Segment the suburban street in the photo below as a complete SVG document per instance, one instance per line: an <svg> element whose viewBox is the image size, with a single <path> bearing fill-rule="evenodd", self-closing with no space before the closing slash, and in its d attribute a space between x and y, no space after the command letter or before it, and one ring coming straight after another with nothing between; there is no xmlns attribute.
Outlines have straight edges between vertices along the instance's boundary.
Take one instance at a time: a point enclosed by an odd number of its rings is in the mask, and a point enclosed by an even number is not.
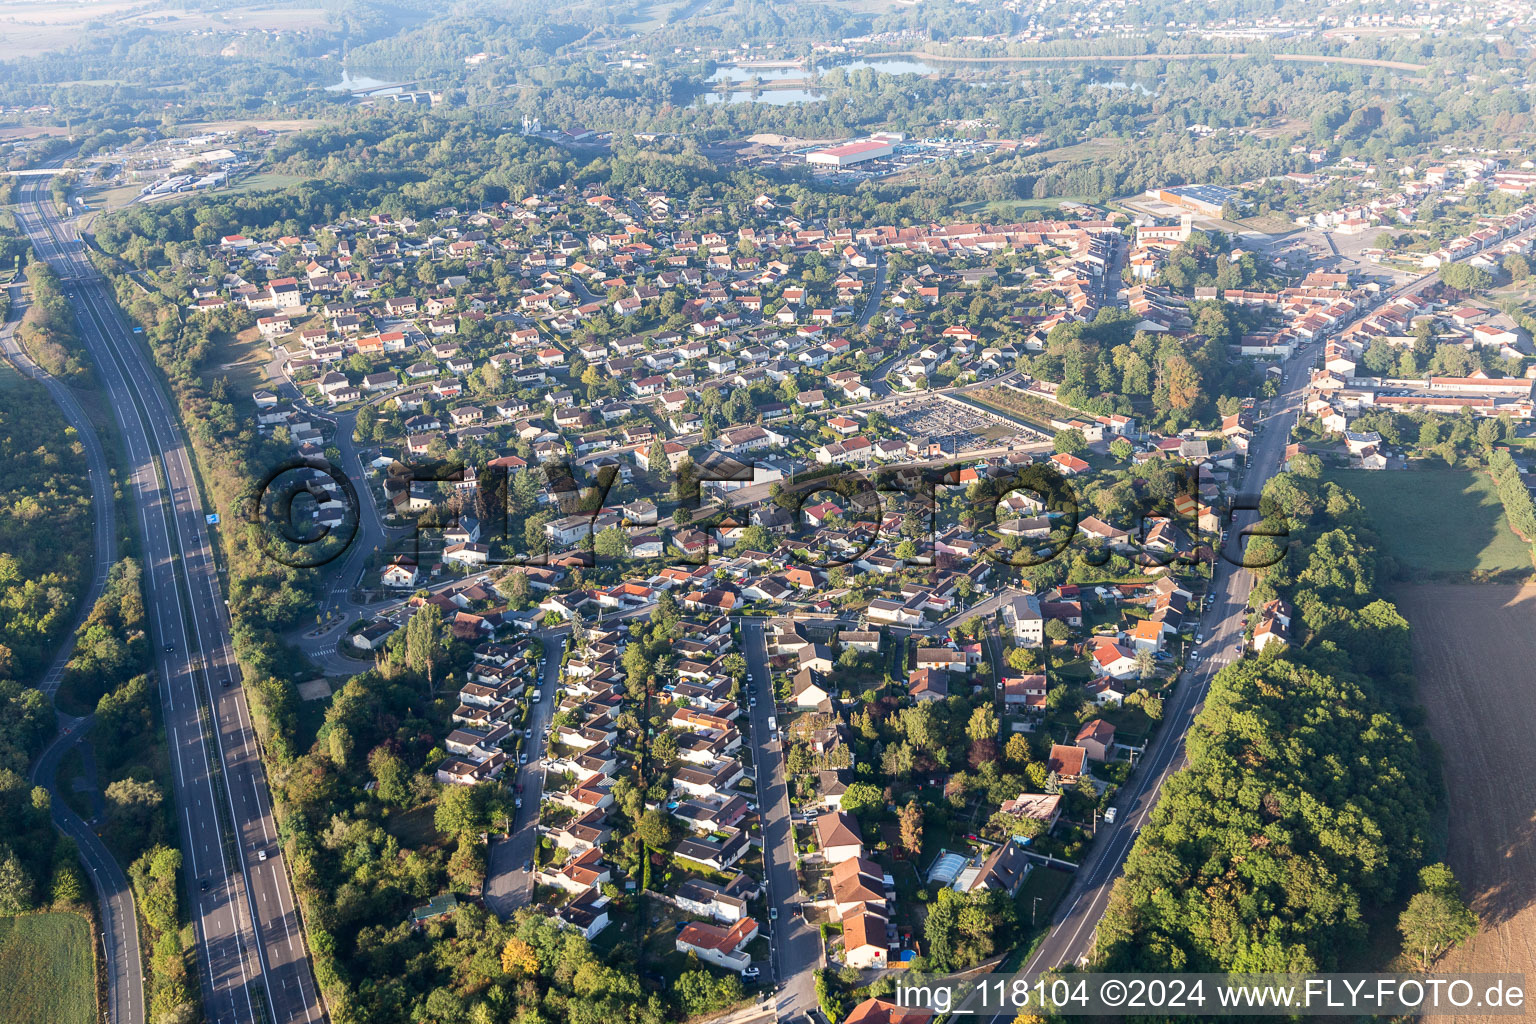
<svg viewBox="0 0 1536 1024"><path fill-rule="evenodd" d="M797 877L793 823L791 819L782 745L771 733L768 720L776 713L762 618L741 619L742 647L751 679L745 689L758 703L745 709L751 723L751 745L758 789L758 813L761 820L767 906L777 909L777 918L764 923L770 932L773 953L772 978L783 986L776 999L779 1020L816 1007L813 970L822 964L822 947L818 929L795 915L795 909L804 899Z"/></svg>
<svg viewBox="0 0 1536 1024"><path fill-rule="evenodd" d="M875 272L872 286L863 310L858 317L854 326L854 330L862 330L867 327L874 315L878 312L886 287L887 264L880 252L875 252Z"/></svg>
<svg viewBox="0 0 1536 1024"><path fill-rule="evenodd" d="M1058 909L1051 932L1022 969L1021 976L1031 976L1064 964L1080 962L1091 952L1095 930L1136 835L1156 805L1163 780L1187 762L1184 743L1188 728L1201 707L1215 673L1241 656L1242 620L1253 583L1251 574L1233 563L1242 561L1243 531L1258 521L1258 512L1249 510L1235 515L1223 550L1227 558L1217 558L1211 589L1217 600L1201 621L1205 640L1172 697L1165 702L1164 724L1126 788L1131 795L1122 799L1117 822L1099 827L1106 838L1095 844ZM1286 384L1269 405L1269 413L1259 421L1263 428L1251 442L1241 493L1257 498L1266 482L1281 469L1285 450L1322 343L1313 341L1285 363ZM1405 294L1416 294L1437 278L1433 274L1415 277L1384 294L1381 304Z"/></svg>
<svg viewBox="0 0 1536 1024"><path fill-rule="evenodd" d="M486 907L504 919L531 900L533 884L531 875L523 866L534 858L538 837L537 828L545 775L542 762L547 748L544 732L554 714L562 660L568 634L540 633L545 649L537 684L542 692L541 698L531 709L529 720L530 736L524 747L528 754L528 763L509 772L512 783L522 785L522 807L516 811L509 837L491 842L484 894Z"/></svg>
<svg viewBox="0 0 1536 1024"><path fill-rule="evenodd" d="M317 1021L323 1018L277 836L265 778L231 648L228 617L218 583L202 505L175 409L146 352L134 339L106 284L86 258L82 244L56 216L45 177L23 184L17 216L38 252L58 272L78 319L81 336L119 423L140 519L146 594L181 826L187 897L198 939L204 1003L211 1022ZM226 842L226 820L233 825L233 839Z"/></svg>
<svg viewBox="0 0 1536 1024"><path fill-rule="evenodd" d="M1031 977L1061 965L1083 962L1091 951L1096 929L1134 840L1156 805L1164 780L1186 763L1184 742L1191 723L1202 706L1213 678L1221 669L1242 657L1243 618L1253 577L1227 559L1242 560L1242 531L1258 520L1257 512L1241 512L1233 519L1222 556L1216 562L1210 592L1216 600L1199 622L1205 641L1198 645L1172 695L1165 700L1163 723L1117 803L1120 812L1115 823L1098 823L1098 838L1058 908L1051 931L1020 971L1020 977ZM1256 494L1281 465L1285 447L1307 385L1308 369L1317 349L1314 345L1297 353L1286 365L1288 380L1251 444L1241 491ZM998 1014L993 1021L1008 1019Z"/></svg>

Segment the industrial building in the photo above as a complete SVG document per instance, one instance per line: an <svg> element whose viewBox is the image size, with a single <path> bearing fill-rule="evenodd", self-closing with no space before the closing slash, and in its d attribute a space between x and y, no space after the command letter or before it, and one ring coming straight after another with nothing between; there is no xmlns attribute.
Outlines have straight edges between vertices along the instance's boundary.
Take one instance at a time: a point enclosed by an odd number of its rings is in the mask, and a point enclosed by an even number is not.
<svg viewBox="0 0 1536 1024"><path fill-rule="evenodd" d="M894 154L894 146L891 141L883 139L869 139L807 152L806 163L837 167L847 167L861 162L889 157Z"/></svg>
<svg viewBox="0 0 1536 1024"><path fill-rule="evenodd" d="M1149 196L1176 207L1212 217L1220 217L1226 203L1239 201L1240 193L1236 190L1214 185L1202 185L1198 184L1148 190Z"/></svg>

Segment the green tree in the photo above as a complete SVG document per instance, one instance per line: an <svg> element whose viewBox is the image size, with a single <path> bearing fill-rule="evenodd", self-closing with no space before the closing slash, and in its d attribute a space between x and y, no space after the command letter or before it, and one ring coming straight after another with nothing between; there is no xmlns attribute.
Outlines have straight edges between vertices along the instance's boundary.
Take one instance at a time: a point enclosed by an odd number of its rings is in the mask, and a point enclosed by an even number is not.
<svg viewBox="0 0 1536 1024"><path fill-rule="evenodd" d="M448 785L441 790L434 814L434 822L439 832L446 835L457 836L482 831L487 825L486 803L492 783L485 783L474 786Z"/></svg>
<svg viewBox="0 0 1536 1024"><path fill-rule="evenodd" d="M669 815L658 808L652 808L645 811L635 825L635 831L647 848L658 850L666 849L672 841L673 829Z"/></svg>
<svg viewBox="0 0 1536 1024"><path fill-rule="evenodd" d="M1017 837L1034 838L1044 833L1046 829L1046 823L1040 819L998 811L989 819L989 826L1007 837Z"/></svg>
<svg viewBox="0 0 1536 1024"><path fill-rule="evenodd" d="M1075 454L1087 450L1087 442L1081 431L1071 427L1060 430L1055 436L1053 442L1053 450L1057 453Z"/></svg>
<svg viewBox="0 0 1536 1024"><path fill-rule="evenodd" d="M375 792L379 799L389 804L402 805L408 800L407 784L409 777L408 770L402 759L386 747L380 746L371 751L368 758L368 766L377 784Z"/></svg>
<svg viewBox="0 0 1536 1024"><path fill-rule="evenodd" d="M81 903L86 898L86 887L78 867L73 861L74 851L70 851L71 860L55 864L51 890L51 901L57 905L72 905Z"/></svg>
<svg viewBox="0 0 1536 1024"><path fill-rule="evenodd" d="M1411 899L1399 919L1399 930L1403 937L1404 951L1415 957L1425 971L1444 953L1474 935L1479 925L1477 916L1464 902L1460 885L1449 867L1442 863L1423 867L1419 874L1420 890Z"/></svg>
<svg viewBox="0 0 1536 1024"><path fill-rule="evenodd" d="M670 471L670 464L662 441L659 437L654 439L648 451L647 466L648 472L656 478L663 478Z"/></svg>
<svg viewBox="0 0 1536 1024"><path fill-rule="evenodd" d="M594 542L594 549L597 555L610 560L626 558L630 552L630 542L627 532L616 526L601 530L596 536Z"/></svg>
<svg viewBox="0 0 1536 1024"><path fill-rule="evenodd" d="M998 732L998 721L990 703L975 707L967 723L966 734L969 739L974 742L996 739Z"/></svg>
<svg viewBox="0 0 1536 1024"><path fill-rule="evenodd" d="M881 790L876 786L870 783L860 781L849 784L841 801L841 808L851 814L865 813L876 810L884 805L884 799Z"/></svg>
<svg viewBox="0 0 1536 1024"><path fill-rule="evenodd" d="M404 633L406 667L425 676L430 690L435 695L436 671L445 659L446 631L440 607L431 603L425 603L409 618Z"/></svg>
<svg viewBox="0 0 1536 1024"><path fill-rule="evenodd" d="M33 881L14 851L8 848L0 847L4 851L0 858L0 914L15 915L30 911L34 906Z"/></svg>
<svg viewBox="0 0 1536 1024"><path fill-rule="evenodd" d="M1005 659L1010 667L1019 673L1035 673L1039 667L1039 654L1034 650L1021 647L1016 647L1009 650Z"/></svg>
<svg viewBox="0 0 1536 1024"><path fill-rule="evenodd" d="M900 841L903 849L911 856L916 856L921 852L924 821L924 815L921 805L913 799L902 808L899 817Z"/></svg>

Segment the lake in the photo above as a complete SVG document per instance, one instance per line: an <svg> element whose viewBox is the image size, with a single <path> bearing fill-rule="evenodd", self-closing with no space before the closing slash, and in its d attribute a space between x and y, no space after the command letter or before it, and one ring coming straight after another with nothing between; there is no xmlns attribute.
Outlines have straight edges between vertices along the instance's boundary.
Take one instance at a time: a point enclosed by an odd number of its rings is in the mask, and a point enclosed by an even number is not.
<svg viewBox="0 0 1536 1024"><path fill-rule="evenodd" d="M729 82L745 82L755 79L764 82L803 79L811 73L806 68L758 68L729 66L719 68L707 81L712 83ZM856 60L842 64L821 66L817 69L823 73L838 68L847 71L867 69L884 74L930 74L937 70L934 66L920 61L894 59L869 61Z"/></svg>
<svg viewBox="0 0 1536 1024"><path fill-rule="evenodd" d="M702 94L695 102L696 106L758 102L771 105L789 105L826 99L825 91L812 88L785 88L754 91L709 92ZM805 80L812 74L808 68L761 68L721 67L707 80L710 84L745 83L755 79L762 83ZM851 71L867 69L882 74L931 74L939 69L921 61L890 59L869 61L857 60L838 65L818 67L818 72L823 73L836 69Z"/></svg>

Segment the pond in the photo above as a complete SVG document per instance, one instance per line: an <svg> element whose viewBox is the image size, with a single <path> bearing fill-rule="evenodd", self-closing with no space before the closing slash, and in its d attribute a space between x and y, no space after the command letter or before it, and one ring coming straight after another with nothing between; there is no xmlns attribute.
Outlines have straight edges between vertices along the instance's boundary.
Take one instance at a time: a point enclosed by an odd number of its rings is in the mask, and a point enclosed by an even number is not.
<svg viewBox="0 0 1536 1024"><path fill-rule="evenodd" d="M762 68L728 66L719 68L707 81L712 83L729 82L746 82L756 79L765 83L788 80L802 80L810 74L810 69L802 67L778 68ZM872 60L856 60L843 64L828 66L820 66L817 70L824 73L836 67L846 71L867 69L884 74L929 74L937 70L934 66L920 61L895 59Z"/></svg>

